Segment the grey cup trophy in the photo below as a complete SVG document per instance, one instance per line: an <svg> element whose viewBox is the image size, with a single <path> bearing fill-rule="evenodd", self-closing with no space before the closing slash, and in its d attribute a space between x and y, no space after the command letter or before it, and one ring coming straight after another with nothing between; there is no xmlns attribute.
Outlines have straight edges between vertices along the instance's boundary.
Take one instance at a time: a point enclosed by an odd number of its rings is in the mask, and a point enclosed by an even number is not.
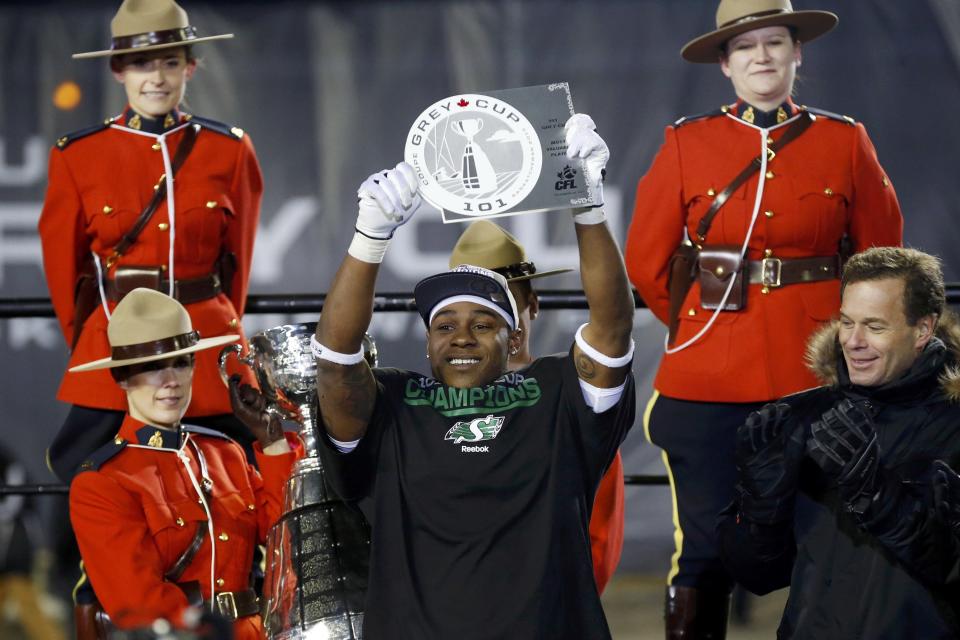
<svg viewBox="0 0 960 640"><path fill-rule="evenodd" d="M227 381L226 364L231 354L255 372L261 391L268 400L268 411L284 419L296 421L300 426L299 434L305 446L305 456L297 462L285 488L283 515L268 533L264 592L263 621L267 636L273 640L303 640L315 638L334 640L362 639L363 610L369 560L369 525L357 508L343 503L327 488L317 450L320 425L317 418L316 364L310 348L310 338L315 332L316 322L276 327L250 337L249 353L242 356L240 344L227 345L220 353L221 376ZM376 364L376 344L370 336L364 336L364 349L372 365Z"/></svg>

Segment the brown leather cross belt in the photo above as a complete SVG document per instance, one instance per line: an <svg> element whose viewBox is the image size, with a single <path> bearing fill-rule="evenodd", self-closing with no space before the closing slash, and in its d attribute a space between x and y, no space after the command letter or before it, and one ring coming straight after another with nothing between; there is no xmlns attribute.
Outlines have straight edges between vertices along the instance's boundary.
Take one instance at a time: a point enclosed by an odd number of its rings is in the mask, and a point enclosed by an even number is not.
<svg viewBox="0 0 960 640"><path fill-rule="evenodd" d="M106 278L104 290L108 299L114 301L118 301L135 288L140 287L150 288L168 294L170 287L169 280L159 276L159 268L119 267L116 272L116 278ZM183 304L189 304L212 298L219 294L222 289L220 279L217 274L209 274L198 278L184 279L178 279L174 281L174 297Z"/></svg>
<svg viewBox="0 0 960 640"><path fill-rule="evenodd" d="M770 288L774 288L791 284L829 280L839 278L841 270L840 259L839 255L803 258L768 258L758 261L748 261L749 283L763 285Z"/></svg>
<svg viewBox="0 0 960 640"><path fill-rule="evenodd" d="M212 604L214 610L230 620L234 620L259 613L259 600L254 590L248 588L247 590L230 592L217 592L214 597Z"/></svg>

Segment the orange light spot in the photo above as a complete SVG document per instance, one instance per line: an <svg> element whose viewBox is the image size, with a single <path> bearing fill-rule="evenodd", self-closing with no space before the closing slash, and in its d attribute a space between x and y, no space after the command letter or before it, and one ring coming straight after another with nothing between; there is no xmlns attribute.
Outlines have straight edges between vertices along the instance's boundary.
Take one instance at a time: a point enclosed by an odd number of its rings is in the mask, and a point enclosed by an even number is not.
<svg viewBox="0 0 960 640"><path fill-rule="evenodd" d="M53 93L53 104L59 109L66 111L71 110L78 106L82 97L82 93L80 88L74 81L64 81L57 86Z"/></svg>

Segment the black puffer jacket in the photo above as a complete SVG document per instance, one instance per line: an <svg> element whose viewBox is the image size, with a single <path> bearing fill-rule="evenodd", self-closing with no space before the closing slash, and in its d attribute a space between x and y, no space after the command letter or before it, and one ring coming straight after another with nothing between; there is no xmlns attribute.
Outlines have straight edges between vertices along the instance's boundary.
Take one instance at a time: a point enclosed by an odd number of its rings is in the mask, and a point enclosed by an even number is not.
<svg viewBox="0 0 960 640"><path fill-rule="evenodd" d="M836 325L826 327L810 342L809 364L826 385L784 399L808 436L811 423L844 398L867 400L873 405L881 459L879 494L862 514L854 514L815 463L809 457L801 463L798 493L792 526L761 526L740 517L736 503L721 514L718 531L724 561L735 578L750 590L760 594L790 585L790 593L777 638L831 640L928 639L960 638L960 542L934 514L931 499L932 461L943 458L955 468L960 467L960 328L949 315L941 321L937 334L907 373L896 381L874 388L851 386L838 344Z"/></svg>

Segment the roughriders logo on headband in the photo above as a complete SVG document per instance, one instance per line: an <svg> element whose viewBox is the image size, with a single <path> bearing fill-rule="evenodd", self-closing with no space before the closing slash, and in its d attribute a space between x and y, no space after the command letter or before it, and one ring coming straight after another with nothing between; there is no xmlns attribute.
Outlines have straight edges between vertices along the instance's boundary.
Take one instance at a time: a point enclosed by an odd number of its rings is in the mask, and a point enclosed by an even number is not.
<svg viewBox="0 0 960 640"><path fill-rule="evenodd" d="M536 186L542 169L543 154L536 130L524 115L502 100L478 94L465 94L444 99L428 107L416 120L408 135L404 159L415 168L423 197L438 208L464 216L493 216L507 212L523 201Z"/></svg>

